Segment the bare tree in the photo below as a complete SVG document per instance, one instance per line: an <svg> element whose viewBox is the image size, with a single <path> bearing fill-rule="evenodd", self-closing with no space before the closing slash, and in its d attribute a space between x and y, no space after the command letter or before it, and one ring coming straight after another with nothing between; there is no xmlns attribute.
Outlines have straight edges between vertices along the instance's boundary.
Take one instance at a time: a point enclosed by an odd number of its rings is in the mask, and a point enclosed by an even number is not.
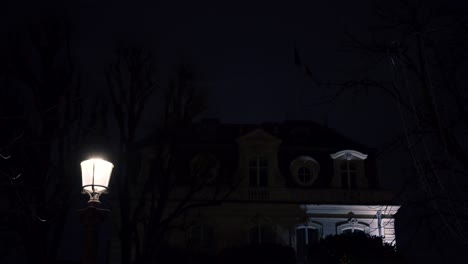
<svg viewBox="0 0 468 264"><path fill-rule="evenodd" d="M119 133L119 149L118 166L116 172L118 190L121 228L120 232L121 244L122 263L130 263L131 257L131 239L134 228L131 217L131 204L129 195L131 188L129 179L130 175L135 175L137 167L136 160L131 152L139 126L142 115L149 98L156 88L154 59L151 53L146 51L142 48L136 47L126 47L118 50L116 54L116 60L109 67L106 73L106 78L111 99L111 106L116 120Z"/></svg>
<svg viewBox="0 0 468 264"><path fill-rule="evenodd" d="M431 241L441 253L448 248L447 243L455 250L467 249L468 223L467 207L468 173L468 155L466 137L468 130L468 117L466 79L468 32L467 13L462 9L442 3L404 0L389 4L377 3L375 9L380 18L380 24L369 27L369 37L364 39L348 33L348 48L370 59L370 67L379 68L384 77L365 74L363 78L344 82L325 82L318 80L312 74L309 66L299 61L299 65L304 67L306 74L314 79L318 85L337 90L335 95L325 99L329 102L352 91L377 90L381 94L387 94L393 99L398 108L403 130L402 134L395 138L393 143L385 146L384 153L396 145L406 150L413 168L412 175L406 182L412 183L414 188L407 188L401 191L398 200L404 202L404 208L412 208L411 221L406 221L413 231L413 237L430 234L434 236L433 240L427 239L414 240L414 244Z"/></svg>
<svg viewBox="0 0 468 264"><path fill-rule="evenodd" d="M192 209L201 207L219 205L224 202L237 187L240 181L233 182L228 184L222 178L214 179L209 175L217 165L209 156L200 157L191 167L191 174L188 179L179 173L178 168L190 165L182 158L184 151L180 137L192 124L193 119L199 115L206 105L206 96L203 89L197 85L196 76L190 68L185 65L181 65L177 68L175 77L171 82L164 101L163 123L155 134L156 138L155 155L153 162L154 169L146 180L148 189L144 191L139 205L140 211L136 212L143 216L140 223L142 227L141 233L143 242L140 259L146 263L153 263L157 261L160 249L168 232L174 228L186 228L191 223L183 223L181 227L179 219ZM181 183L181 177L185 178L185 182ZM145 201L144 196L151 197Z"/></svg>
<svg viewBox="0 0 468 264"><path fill-rule="evenodd" d="M51 261L55 260L61 239L68 209L72 198L70 189L74 178L78 179L73 162L75 161L79 140L82 136L81 124L82 112L80 101L80 86L76 67L74 63L71 42L71 25L66 20L56 16L41 17L10 35L5 50L8 54L4 56L3 65L1 106L2 138L12 139L10 143L2 145L2 155L11 157L4 168L9 172L1 174L10 176L9 186L5 186L10 197L7 212L9 227L19 233L24 249L27 262L40 261Z"/></svg>
<svg viewBox="0 0 468 264"><path fill-rule="evenodd" d="M209 184L210 179L204 176L213 168L211 163L201 163L194 169L195 173L175 202L173 192L180 189L177 168L181 166L180 135L206 107L205 91L197 82L197 76L188 65L180 65L176 70L174 76L170 79L168 88L163 90L155 79L154 59L150 53L141 48L129 47L118 52L116 61L110 67L106 75L114 113L120 132L120 154L118 175L122 257L122 263L129 263L133 260L139 263L154 263L158 258L158 254L166 233L171 229L184 213L193 208L217 204L226 199L232 189L224 190ZM155 92L161 93L159 114L156 107L151 107L155 130L153 134L155 141L151 172L140 175L137 154L139 150L135 136L141 128L140 124L144 107L151 103L148 98ZM207 186L211 186L209 199L200 202L195 199L198 194L207 191ZM145 177L135 181L129 180L130 175L139 175ZM129 192L135 195L129 196Z"/></svg>

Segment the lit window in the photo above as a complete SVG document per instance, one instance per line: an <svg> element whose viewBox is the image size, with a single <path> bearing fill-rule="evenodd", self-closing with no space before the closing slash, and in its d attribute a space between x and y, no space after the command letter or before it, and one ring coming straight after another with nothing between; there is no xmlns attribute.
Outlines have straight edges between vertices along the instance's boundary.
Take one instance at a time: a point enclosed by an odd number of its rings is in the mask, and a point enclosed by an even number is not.
<svg viewBox="0 0 468 264"><path fill-rule="evenodd" d="M264 187L268 186L268 162L266 158L260 157L254 157L249 160L249 186L252 187Z"/></svg>

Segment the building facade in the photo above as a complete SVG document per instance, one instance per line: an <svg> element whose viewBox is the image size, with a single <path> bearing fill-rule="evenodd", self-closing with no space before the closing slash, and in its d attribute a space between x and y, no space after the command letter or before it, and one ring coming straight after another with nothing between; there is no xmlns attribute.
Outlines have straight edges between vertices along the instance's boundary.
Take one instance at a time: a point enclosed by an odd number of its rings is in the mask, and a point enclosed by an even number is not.
<svg viewBox="0 0 468 264"><path fill-rule="evenodd" d="M207 177L206 192L200 192L192 199L200 201L210 201L214 188L230 189L222 202L215 205L196 207L187 212L183 220L188 228L171 231L166 241L172 246L214 252L230 247L249 244L274 243L293 247L296 251L299 259L304 258L307 246L328 235L352 232L362 232L383 237L384 242L395 243L394 216L400 207L392 204L392 193L379 188L374 150L362 146L331 130L309 121L286 121L282 123L269 123L257 125L222 124L215 120L203 120L186 131L180 140L182 152L181 163L177 171L188 183L192 177L197 177L196 168L209 166L202 177ZM188 187L183 180L172 198L174 205L182 198ZM145 153L151 153L150 146Z"/></svg>

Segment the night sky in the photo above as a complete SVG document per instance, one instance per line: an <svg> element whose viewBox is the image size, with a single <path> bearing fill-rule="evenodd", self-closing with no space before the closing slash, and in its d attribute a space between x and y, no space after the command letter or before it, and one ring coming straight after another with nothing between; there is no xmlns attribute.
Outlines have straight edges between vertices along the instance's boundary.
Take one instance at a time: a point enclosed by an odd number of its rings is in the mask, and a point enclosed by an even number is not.
<svg viewBox="0 0 468 264"><path fill-rule="evenodd" d="M297 1L289 3L273 3L269 1L120 1L76 1L71 3L42 5L28 1L13 1L8 9L9 17L4 25L15 26L43 14L53 13L67 16L75 26L73 45L83 70L84 88L92 91L89 96L106 85L102 74L114 49L127 43L137 43L149 48L158 56L160 76L166 76L176 63L183 61L195 65L202 74L205 85L209 87L209 105L204 117L219 117L223 122L246 123L277 121L288 119L310 119L327 125L363 143L376 148L385 143L381 140L393 133L394 128L399 129L398 119L391 116L383 122L378 116L396 111L394 104L382 98L376 101L375 96L363 97L350 95L334 104L317 104L336 90L317 87L293 62L295 45L304 62L310 66L315 77L323 81L347 80L365 74L370 64L362 62L355 53L346 51L345 30L362 37L373 18L371 1L356 2L336 1ZM366 125L372 120L373 126Z"/></svg>
<svg viewBox="0 0 468 264"><path fill-rule="evenodd" d="M289 119L311 120L326 125L359 142L381 150L402 130L401 122L395 102L378 91L365 94L348 93L331 103L319 103L335 93L335 89L318 85L307 76L302 68L295 66L294 52L296 48L303 62L308 64L314 77L322 81L345 81L372 75L384 80L390 80L388 60L373 61L365 60L357 53L349 49L345 32L350 32L358 37L366 37L370 26L377 21L371 0L353 1L336 0L324 1L178 1L105 0L99 1L18 1L10 1L0 9L0 27L3 32L12 32L26 23L47 14L58 14L70 20L74 26L73 41L74 57L79 61L83 87L90 102L99 93L105 92L104 70L111 58L115 48L132 42L146 47L156 54L162 85L166 84L168 75L178 62L190 62L201 72L204 84L209 88L208 108L201 117L215 117L226 123L248 123L279 122ZM383 178L391 176L390 180L383 181L386 187L398 189L402 180L394 177L402 168L388 163L381 163L380 173ZM151 127L151 119L149 113L143 121L143 129ZM467 6L461 1L446 1L451 5ZM386 156L387 160L393 160L397 154ZM67 230L71 236L76 235L73 230ZM63 254L70 254L66 247ZM71 244L63 245L72 248Z"/></svg>

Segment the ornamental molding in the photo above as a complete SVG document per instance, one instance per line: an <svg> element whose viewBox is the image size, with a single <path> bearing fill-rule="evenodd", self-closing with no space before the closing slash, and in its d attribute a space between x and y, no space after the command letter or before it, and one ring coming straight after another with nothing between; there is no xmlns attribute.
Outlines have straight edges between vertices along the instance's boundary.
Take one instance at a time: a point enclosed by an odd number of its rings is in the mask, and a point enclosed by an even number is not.
<svg viewBox="0 0 468 264"><path fill-rule="evenodd" d="M335 160L337 159L340 160L340 159L347 160L364 160L366 159L368 155L355 150L343 150L330 155L330 157Z"/></svg>
<svg viewBox="0 0 468 264"><path fill-rule="evenodd" d="M376 216L377 218L377 213L380 211L381 216L392 217L397 213L400 208L400 205L337 205L311 204L303 204L299 207L303 210L309 215L317 214L328 215L326 214L335 215L339 214L343 215L343 218L350 219L349 214L350 210L354 215L363 215Z"/></svg>

